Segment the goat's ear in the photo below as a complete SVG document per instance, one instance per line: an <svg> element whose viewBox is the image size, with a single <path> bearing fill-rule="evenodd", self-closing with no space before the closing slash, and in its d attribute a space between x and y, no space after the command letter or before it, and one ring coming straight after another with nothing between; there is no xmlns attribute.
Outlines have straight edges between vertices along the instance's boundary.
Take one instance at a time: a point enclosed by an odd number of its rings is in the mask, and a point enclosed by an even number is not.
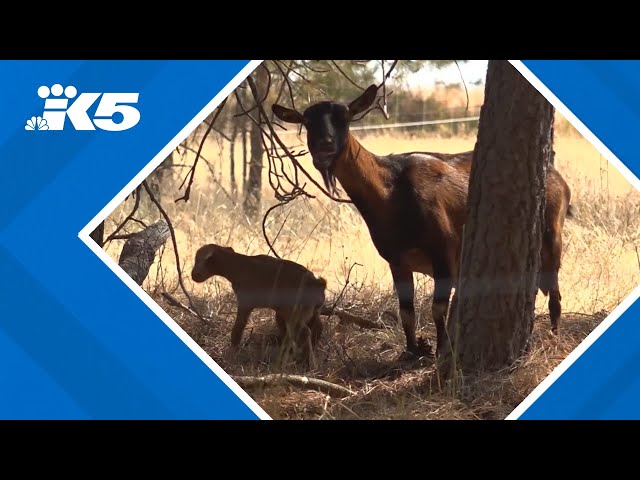
<svg viewBox="0 0 640 480"><path fill-rule="evenodd" d="M378 91L378 88L375 84L370 86L357 98L350 103L348 107L352 117L364 111L371 106L375 99Z"/></svg>
<svg viewBox="0 0 640 480"><path fill-rule="evenodd" d="M297 111L277 104L272 104L272 112L281 120L288 123L298 124L303 123L304 119L303 115Z"/></svg>

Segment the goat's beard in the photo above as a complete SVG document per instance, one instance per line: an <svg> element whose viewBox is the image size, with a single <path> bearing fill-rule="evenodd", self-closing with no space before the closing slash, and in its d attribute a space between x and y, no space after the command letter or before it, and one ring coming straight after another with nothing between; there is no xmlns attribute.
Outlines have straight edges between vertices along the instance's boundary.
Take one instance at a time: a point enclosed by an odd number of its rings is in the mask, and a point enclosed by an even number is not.
<svg viewBox="0 0 640 480"><path fill-rule="evenodd" d="M318 161L314 159L313 163L316 169L321 173L322 179L326 188L329 193L335 197L338 197L340 193L336 185L336 178L333 170L333 166L331 162L326 162L322 160Z"/></svg>

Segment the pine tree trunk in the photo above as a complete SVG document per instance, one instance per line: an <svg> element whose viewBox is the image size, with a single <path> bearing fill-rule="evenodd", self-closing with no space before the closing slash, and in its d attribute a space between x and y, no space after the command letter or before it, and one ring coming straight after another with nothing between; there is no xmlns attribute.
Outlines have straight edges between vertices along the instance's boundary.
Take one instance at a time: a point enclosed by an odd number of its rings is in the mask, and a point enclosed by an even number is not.
<svg viewBox="0 0 640 480"><path fill-rule="evenodd" d="M553 153L552 136L554 108L508 61L489 61L484 102L482 109L469 186L467 213L463 243L459 282L448 328L453 349L445 352L442 360L449 374L452 367L468 372L494 370L508 366L525 352L532 333L542 237L546 170Z"/></svg>

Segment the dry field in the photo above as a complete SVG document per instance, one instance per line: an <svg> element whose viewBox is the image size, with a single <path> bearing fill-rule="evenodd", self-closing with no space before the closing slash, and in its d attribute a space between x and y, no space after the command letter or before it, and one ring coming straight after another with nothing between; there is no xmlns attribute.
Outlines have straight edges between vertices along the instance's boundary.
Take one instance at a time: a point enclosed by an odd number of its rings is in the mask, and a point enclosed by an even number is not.
<svg viewBox="0 0 640 480"><path fill-rule="evenodd" d="M337 319L324 317L326 329L321 342L318 368L305 374L347 386L356 393L345 400L332 399L321 393L292 387L275 387L247 390L273 419L503 419L591 332L603 318L631 292L640 279L640 261L636 247L640 239L639 197L626 180L586 141L559 117L556 126L556 164L572 189L576 217L567 222L564 234L565 249L560 277L564 313L558 338L549 335L545 299L540 293L537 302L539 316L534 332L534 349L515 370L472 380L464 379L454 385L440 385L433 379L431 359L401 368L395 359L405 346L402 328L383 312L397 309L390 273L371 242L366 225L351 205L335 203L309 187L316 199L299 199L271 214L267 230L280 256L303 264L328 280L329 302L339 296L339 307L385 323L386 329L374 331L339 324ZM164 246L143 287L216 362L232 375L255 375L278 372L273 363L277 351L275 323L269 311L255 311L246 329L240 355L231 362L225 356L235 312L234 298L225 279L211 280L201 285L192 284L189 275L196 249L209 242L230 246L244 254L268 253L260 223L252 224L242 213L240 196L234 202L230 191L227 141L211 140L202 152L210 165L200 164L190 202L174 202L180 195L178 187L187 168L177 168L175 177L163 187L162 203L174 222L185 284L205 315L216 319L203 329L186 311L169 306L159 294L165 290L184 300L177 282L174 253L170 241ZM455 152L474 148L475 136L455 137L422 134L402 135L388 131L369 136L355 132L366 148L378 154L416 150ZM435 333L430 316L432 281L416 273L416 304L420 332L434 338ZM106 220L107 235L127 215L134 201L128 199ZM276 202L264 174L262 211ZM147 203L139 218L151 223L160 217ZM105 249L117 260L123 241L111 241ZM290 135L282 138L290 145L302 146L305 139ZM319 180L308 156L301 163ZM190 152L178 163L190 165L194 156ZM235 178L243 178L239 164ZM127 227L133 231L140 228L134 224ZM238 146L235 159L242 158Z"/></svg>

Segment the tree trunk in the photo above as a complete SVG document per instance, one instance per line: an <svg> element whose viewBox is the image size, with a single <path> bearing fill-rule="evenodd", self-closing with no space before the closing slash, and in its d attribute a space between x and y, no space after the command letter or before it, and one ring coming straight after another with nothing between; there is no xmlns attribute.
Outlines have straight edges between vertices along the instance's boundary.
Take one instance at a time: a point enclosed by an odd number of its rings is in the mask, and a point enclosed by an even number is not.
<svg viewBox="0 0 640 480"><path fill-rule="evenodd" d="M97 243L99 247L103 248L104 244L104 221L102 221L90 235L91 238Z"/></svg>
<svg viewBox="0 0 640 480"><path fill-rule="evenodd" d="M470 177L466 221L463 241L459 282L448 328L452 350L445 351L442 361L450 375L452 366L465 372L496 370L510 365L526 351L532 333L542 237L546 170L552 156L552 131L554 112L552 105L507 61L489 61L484 104L481 110L478 135Z"/></svg>
<svg viewBox="0 0 640 480"><path fill-rule="evenodd" d="M237 199L237 185L235 175L235 141L237 137L237 124L234 123L231 134L230 149L230 180L231 196L235 202Z"/></svg>
<svg viewBox="0 0 640 480"><path fill-rule="evenodd" d="M248 161L247 160L247 131L246 122L243 122L241 130L242 144L242 156L243 160L242 167L242 191L245 192L246 190L247 168Z"/></svg>
<svg viewBox="0 0 640 480"><path fill-rule="evenodd" d="M252 220L256 220L260 211L262 183L262 175L264 148L262 140L261 128L260 128L252 122L250 132L250 137L251 157L248 172L243 208L246 215ZM261 100L264 96L268 83L268 77L265 68L258 68L255 72L255 82L259 98L253 101Z"/></svg>

